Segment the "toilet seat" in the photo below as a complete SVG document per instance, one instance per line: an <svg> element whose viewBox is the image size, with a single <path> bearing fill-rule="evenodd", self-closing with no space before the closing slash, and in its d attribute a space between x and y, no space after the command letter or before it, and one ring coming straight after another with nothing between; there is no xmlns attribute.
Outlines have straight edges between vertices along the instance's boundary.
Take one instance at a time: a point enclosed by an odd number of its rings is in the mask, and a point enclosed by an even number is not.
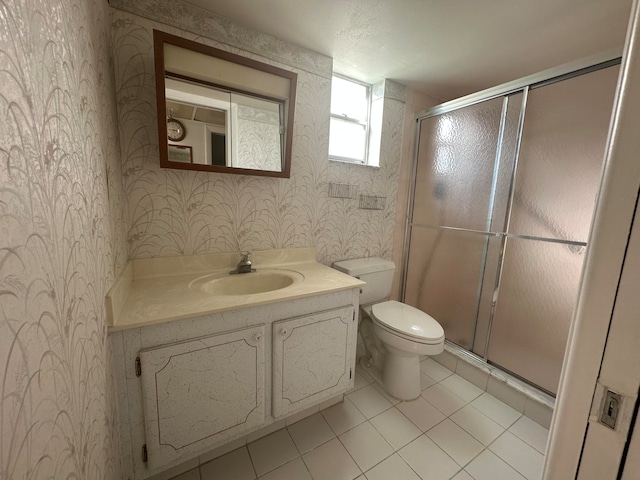
<svg viewBox="0 0 640 480"><path fill-rule="evenodd" d="M403 338L420 343L434 345L444 342L444 331L441 325L437 321L427 314L411 306L395 301L388 301L372 305L372 320L377 323L379 327Z"/></svg>

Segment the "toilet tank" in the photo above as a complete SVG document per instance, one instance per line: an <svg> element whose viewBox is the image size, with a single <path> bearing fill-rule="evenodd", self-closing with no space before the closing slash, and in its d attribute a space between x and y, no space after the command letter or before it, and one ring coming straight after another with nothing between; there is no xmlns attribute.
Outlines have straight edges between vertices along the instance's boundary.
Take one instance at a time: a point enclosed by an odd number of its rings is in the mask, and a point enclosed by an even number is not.
<svg viewBox="0 0 640 480"><path fill-rule="evenodd" d="M376 257L369 257L356 259L340 261L333 264L333 268L347 274L358 278L367 283L362 289L359 300L361 305L373 303L385 299L388 295L392 286L395 264L391 261Z"/></svg>

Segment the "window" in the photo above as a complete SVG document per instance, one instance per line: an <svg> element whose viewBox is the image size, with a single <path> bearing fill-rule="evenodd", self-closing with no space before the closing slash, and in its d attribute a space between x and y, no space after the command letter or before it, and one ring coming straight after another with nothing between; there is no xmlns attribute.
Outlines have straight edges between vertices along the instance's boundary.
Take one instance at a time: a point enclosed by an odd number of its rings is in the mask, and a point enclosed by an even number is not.
<svg viewBox="0 0 640 480"><path fill-rule="evenodd" d="M363 164L367 163L369 128L370 100L370 86L350 79L333 75L332 80L331 107L329 153L330 158L337 160Z"/></svg>

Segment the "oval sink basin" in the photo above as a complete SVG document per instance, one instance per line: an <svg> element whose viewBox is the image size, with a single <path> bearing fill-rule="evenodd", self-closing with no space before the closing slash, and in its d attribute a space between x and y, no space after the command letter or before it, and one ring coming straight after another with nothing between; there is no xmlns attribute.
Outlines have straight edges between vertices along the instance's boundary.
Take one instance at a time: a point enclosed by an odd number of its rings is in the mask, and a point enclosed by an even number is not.
<svg viewBox="0 0 640 480"><path fill-rule="evenodd" d="M282 289L290 286L304 279L304 276L297 272L289 270L277 269L264 269L256 272L241 274L222 276L207 276L198 278L191 283L190 288L196 288L213 295L250 295L269 292Z"/></svg>

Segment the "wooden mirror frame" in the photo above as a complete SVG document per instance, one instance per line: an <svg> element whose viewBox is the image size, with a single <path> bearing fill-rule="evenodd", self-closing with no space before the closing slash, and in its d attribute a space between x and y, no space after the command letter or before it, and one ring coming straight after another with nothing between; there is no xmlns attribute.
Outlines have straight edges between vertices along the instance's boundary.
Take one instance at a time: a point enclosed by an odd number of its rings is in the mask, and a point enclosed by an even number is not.
<svg viewBox="0 0 640 480"><path fill-rule="evenodd" d="M193 170L250 175L290 178L292 142L297 81L297 74L293 72L183 38L153 29L156 85L156 95L158 122L160 166L164 168ZM226 166L171 162L168 158L167 126L166 121L165 71L164 44L169 44L234 63L263 72L282 77L289 80L289 94L285 101L286 118L285 123L284 151L282 155L282 171L259 170ZM249 94L258 97L263 96L258 93L245 90L236 89L227 85L219 85L199 80L195 82L202 85L220 88L233 92Z"/></svg>

